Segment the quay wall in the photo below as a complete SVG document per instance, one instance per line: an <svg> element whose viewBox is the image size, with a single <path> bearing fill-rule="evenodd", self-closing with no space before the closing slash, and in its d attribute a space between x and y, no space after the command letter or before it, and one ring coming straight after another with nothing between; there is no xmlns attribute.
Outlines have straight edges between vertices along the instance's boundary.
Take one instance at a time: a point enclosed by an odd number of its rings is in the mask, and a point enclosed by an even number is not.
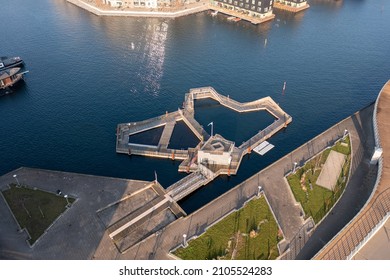
<svg viewBox="0 0 390 280"><path fill-rule="evenodd" d="M170 12L139 10L118 10L120 9L112 10L105 10L80 0L66 0L66 1L86 10L96 15L101 16L118 16L141 17L149 17L170 18L174 18L184 16L209 10L209 5L205 2L201 2L196 5L189 7L184 6L184 9L179 10Z"/></svg>

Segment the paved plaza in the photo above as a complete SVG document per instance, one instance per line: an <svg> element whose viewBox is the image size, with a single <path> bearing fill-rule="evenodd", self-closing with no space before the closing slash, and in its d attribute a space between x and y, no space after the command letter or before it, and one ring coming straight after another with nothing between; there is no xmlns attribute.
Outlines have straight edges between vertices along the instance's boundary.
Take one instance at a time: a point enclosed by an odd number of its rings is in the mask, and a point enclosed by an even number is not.
<svg viewBox="0 0 390 280"><path fill-rule="evenodd" d="M15 221L3 198L0 196L0 258L9 259L91 259L98 258L105 259L114 258L118 251L114 243L109 237L107 229L119 222L130 213L138 209L148 201L153 201L159 194L153 190L160 188L155 186L154 182L148 182L62 172L25 168L21 168L0 177L0 189L4 190L11 183L15 183L14 174L20 183L46 191L53 192L59 191L77 199L31 248L27 242L27 233L19 230ZM161 224L165 217L164 217L155 223ZM151 220L155 219L157 215L153 215ZM151 222L148 227L153 227ZM168 218L172 220L172 214Z"/></svg>

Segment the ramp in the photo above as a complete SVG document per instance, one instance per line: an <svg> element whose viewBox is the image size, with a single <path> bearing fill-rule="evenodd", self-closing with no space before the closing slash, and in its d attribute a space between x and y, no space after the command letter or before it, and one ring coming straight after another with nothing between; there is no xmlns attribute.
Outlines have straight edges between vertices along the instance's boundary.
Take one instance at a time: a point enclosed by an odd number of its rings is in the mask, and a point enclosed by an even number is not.
<svg viewBox="0 0 390 280"><path fill-rule="evenodd" d="M262 156L272 149L273 147L274 149L274 145L271 144L267 141L265 141L261 143L260 144L252 150L256 151L255 152Z"/></svg>

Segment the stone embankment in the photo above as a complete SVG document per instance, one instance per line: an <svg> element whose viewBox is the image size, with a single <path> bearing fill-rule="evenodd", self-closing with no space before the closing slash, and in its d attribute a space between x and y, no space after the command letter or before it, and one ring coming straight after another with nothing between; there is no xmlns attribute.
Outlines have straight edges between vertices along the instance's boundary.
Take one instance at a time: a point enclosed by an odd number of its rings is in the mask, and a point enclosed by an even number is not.
<svg viewBox="0 0 390 280"><path fill-rule="evenodd" d="M96 15L101 16L119 16L142 17L157 17L174 18L188 15L205 11L209 9L209 6L207 2L203 1L196 3L183 6L179 9L175 9L160 11L153 9L148 10L144 9L134 9L118 8L108 9L107 10L108 6L97 6L94 1L71 0L67 0L67 1Z"/></svg>

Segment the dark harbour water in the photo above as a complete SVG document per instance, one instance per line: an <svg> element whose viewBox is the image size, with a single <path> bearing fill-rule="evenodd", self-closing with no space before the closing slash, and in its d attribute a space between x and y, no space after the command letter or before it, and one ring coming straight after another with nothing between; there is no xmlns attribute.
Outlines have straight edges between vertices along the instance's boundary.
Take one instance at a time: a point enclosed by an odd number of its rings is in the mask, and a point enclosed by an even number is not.
<svg viewBox="0 0 390 280"><path fill-rule="evenodd" d="M12 94L0 97L0 174L25 166L134 179L153 180L155 169L162 184L165 188L185 175L177 172L179 162L115 154L115 130L118 123L143 120L175 110L182 105L184 95L190 88L211 85L221 93L240 101L249 101L269 95L294 117L290 127L270 139L275 148L262 157L253 153L244 159L237 176L219 178L180 203L188 213L198 208L349 115L374 101L382 86L390 77L390 2L385 0L357 0L343 1L311 0L311 9L295 15L276 11L276 19L258 27L245 22L229 23L222 14L214 18L205 13L174 19L147 19L108 17L97 17L62 0L0 0L1 24L0 55L21 56L26 62L26 68L30 70L25 83L16 88ZM198 105L198 117L204 126L213 120L216 132L236 139L237 143L246 137L245 133L268 122L266 115L236 116L212 105ZM287 91L282 95L283 81L287 81Z"/></svg>

